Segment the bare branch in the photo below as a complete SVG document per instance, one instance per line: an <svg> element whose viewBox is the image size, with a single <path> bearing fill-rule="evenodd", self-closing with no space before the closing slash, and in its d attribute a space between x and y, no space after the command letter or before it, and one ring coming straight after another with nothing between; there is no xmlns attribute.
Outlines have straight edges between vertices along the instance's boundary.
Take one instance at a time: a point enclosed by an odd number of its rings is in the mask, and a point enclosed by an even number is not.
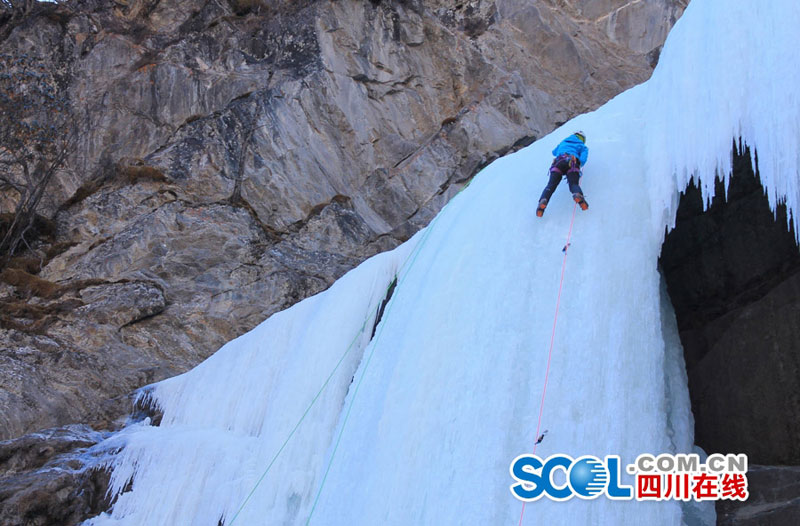
<svg viewBox="0 0 800 526"><path fill-rule="evenodd" d="M12 188L19 194L13 214L9 220L0 224L0 270L5 267L19 246L31 246L25 236L33 228L39 208L50 182L58 171L64 168L75 139L76 131L71 118L71 110L67 96L59 86L58 79L47 69L42 61L24 54L18 55L0 54L0 188ZM0 0L0 7L7 6L13 0ZM36 1L23 5L19 9L30 9Z"/></svg>

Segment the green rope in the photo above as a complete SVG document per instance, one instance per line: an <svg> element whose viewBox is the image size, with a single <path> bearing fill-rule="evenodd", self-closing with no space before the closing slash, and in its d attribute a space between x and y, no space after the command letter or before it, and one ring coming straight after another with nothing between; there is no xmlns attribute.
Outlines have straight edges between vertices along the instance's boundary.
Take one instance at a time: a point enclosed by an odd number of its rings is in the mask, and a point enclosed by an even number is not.
<svg viewBox="0 0 800 526"><path fill-rule="evenodd" d="M228 526L232 526L257 489L263 481L280 455L321 395L346 357L352 349L359 336L363 333L371 314L368 313L359 331L352 340L298 421L271 460L267 467L232 518ZM306 525L308 525L312 517L329 472L346 423L348 419L357 393L373 355L385 323L381 323L375 338L375 342L364 366L364 370L357 384L338 436L330 459L310 512ZM420 242L412 254L408 256L401 266L400 271L410 262L408 268L401 281L397 283L397 288L404 282L415 262L422 248L427 241L436 222L441 215L441 211L429 225ZM384 314L384 319L387 318L394 301L390 301ZM470 180L459 191L453 199L467 188L472 180ZM394 280L387 287L384 297L388 294Z"/></svg>
<svg viewBox="0 0 800 526"><path fill-rule="evenodd" d="M359 337L363 333L370 316L368 315L365 319L359 331L352 340L345 351L316 394L296 424L273 457L269 464L231 520L229 526L232 525L254 493L266 476L277 459L308 414L320 396Z"/></svg>
<svg viewBox="0 0 800 526"><path fill-rule="evenodd" d="M346 357L352 349L359 336L363 333L372 314L368 313L363 322L358 332L352 340L332 370L307 407L302 415L269 463L267 467L232 518L228 526L232 526L246 505L271 469L273 465L313 407ZM386 297L395 280L392 280L387 287L384 297Z"/></svg>
<svg viewBox="0 0 800 526"><path fill-rule="evenodd" d="M345 428L360 387L365 377L372 358L377 347L391 309L395 303L394 298L387 307L384 316L384 323L381 323L364 366L363 371L355 388L331 454L328 464L305 525L308 526L313 516L321 494L325 485ZM433 220L423 235L423 238L415 249L407 270L397 285L397 292L408 276L424 246L428 240L438 219L443 215L441 211ZM469 186L470 181L452 198L454 199ZM453 201L451 200L448 205Z"/></svg>
<svg viewBox="0 0 800 526"><path fill-rule="evenodd" d="M318 491L316 495L308 518L306 522L306 526L309 524L316 508L320 496L324 487L346 425L350 415L352 408L360 387L363 381L376 348L382 334L385 323L382 323L378 329L375 339L364 366L364 369L354 390L352 397L339 432L329 461ZM429 230L425 234L415 254L409 269L398 284L398 289L407 276L411 268L425 241L427 241ZM391 309L395 302L391 301L384 315L384 319L388 318Z"/></svg>

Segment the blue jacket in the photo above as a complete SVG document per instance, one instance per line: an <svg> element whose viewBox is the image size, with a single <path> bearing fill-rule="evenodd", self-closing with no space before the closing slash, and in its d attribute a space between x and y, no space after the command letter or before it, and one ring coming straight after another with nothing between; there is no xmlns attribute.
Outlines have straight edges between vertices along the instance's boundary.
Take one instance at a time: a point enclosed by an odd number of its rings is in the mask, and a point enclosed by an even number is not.
<svg viewBox="0 0 800 526"><path fill-rule="evenodd" d="M558 145L551 153L556 157L562 154L567 153L572 155L578 158L582 167L586 164L588 157L588 148L574 133L562 141Z"/></svg>

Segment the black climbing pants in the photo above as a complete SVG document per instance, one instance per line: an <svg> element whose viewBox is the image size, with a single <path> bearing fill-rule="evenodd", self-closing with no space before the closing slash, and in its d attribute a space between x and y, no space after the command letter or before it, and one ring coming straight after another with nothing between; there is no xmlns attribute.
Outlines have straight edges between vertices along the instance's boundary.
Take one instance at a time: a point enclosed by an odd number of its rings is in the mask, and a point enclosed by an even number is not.
<svg viewBox="0 0 800 526"><path fill-rule="evenodd" d="M556 172L551 172L549 180L541 195L540 200L544 198L549 200L555 190L561 181L563 175ZM580 173L572 172L566 175L569 188L571 193L578 193L583 194L582 190L579 185Z"/></svg>
<svg viewBox="0 0 800 526"><path fill-rule="evenodd" d="M583 193L579 185L580 174L580 162L574 156L567 154L563 154L555 158L550 168L550 175L549 180L540 198L549 200L565 174L571 193Z"/></svg>

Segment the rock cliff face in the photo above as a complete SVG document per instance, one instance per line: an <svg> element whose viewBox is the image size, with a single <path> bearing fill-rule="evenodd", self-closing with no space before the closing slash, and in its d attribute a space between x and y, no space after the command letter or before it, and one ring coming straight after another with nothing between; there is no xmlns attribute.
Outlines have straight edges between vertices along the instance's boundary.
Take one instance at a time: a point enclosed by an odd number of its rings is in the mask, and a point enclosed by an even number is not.
<svg viewBox="0 0 800 526"><path fill-rule="evenodd" d="M662 249L661 264L675 310L686 360L697 444L708 453L746 453L751 464L747 477L751 496L746 502L718 502L718 525L735 526L794 524L800 520L800 445L800 277L800 253L793 233L787 229L785 205L772 214L758 178L753 173L749 153L734 156L734 170L727 193L719 182L711 205L705 211L699 189L690 186L680 201L676 227L667 237Z"/></svg>
<svg viewBox="0 0 800 526"><path fill-rule="evenodd" d="M681 200L676 227L667 237L662 250L661 263L675 310L685 354L696 430L696 442L708 452L743 452L753 464L800 464L800 253L793 234L787 228L785 205L781 205L774 216L747 155L735 157L734 170L726 197L724 187L719 183L711 204L705 212L699 190L691 186Z"/></svg>
<svg viewBox="0 0 800 526"><path fill-rule="evenodd" d="M53 73L70 102L79 139L64 170L52 181L26 249L0 275L0 441L0 467L0 525L75 524L109 506L103 495L108 475L82 452L102 436L73 422L113 430L130 410L129 394L138 387L184 371L273 313L323 289L367 257L398 245L423 226L482 166L548 132L577 113L588 111L649 76L665 37L687 0L542 0L370 0L74 0L63 5L41 4L23 19L0 16L3 53L29 55ZM0 197L0 228L20 196L5 190ZM532 177L547 167L531 167Z"/></svg>
<svg viewBox="0 0 800 526"><path fill-rule="evenodd" d="M78 422L108 430L130 407L127 394L141 386L184 371L276 311L323 289L366 257L398 245L426 223L467 180L491 160L534 140L577 113L588 111L649 76L665 36L686 4L685 0L558 0L368 1L346 0L118 0L114 2L79 0L59 6L41 6L40 12L3 29L5 52L33 55L63 78L81 136L68 165L49 189L38 237L2 274L0 325L0 440L44 428ZM0 201L0 212L10 211L16 197L8 192ZM530 167L534 177L546 167Z"/></svg>
<svg viewBox="0 0 800 526"><path fill-rule="evenodd" d="M748 488L750 495L745 503L728 501L717 503L717 526L783 526L800 523L800 469L796 466L748 466Z"/></svg>
<svg viewBox="0 0 800 526"><path fill-rule="evenodd" d="M4 526L42 526L75 524L108 508L110 504L106 492L109 481L109 472L101 469L86 469L93 459L86 457L86 449L102 439L103 435L90 429L86 426L75 425L59 429L46 430L17 439L0 443L0 523Z"/></svg>

